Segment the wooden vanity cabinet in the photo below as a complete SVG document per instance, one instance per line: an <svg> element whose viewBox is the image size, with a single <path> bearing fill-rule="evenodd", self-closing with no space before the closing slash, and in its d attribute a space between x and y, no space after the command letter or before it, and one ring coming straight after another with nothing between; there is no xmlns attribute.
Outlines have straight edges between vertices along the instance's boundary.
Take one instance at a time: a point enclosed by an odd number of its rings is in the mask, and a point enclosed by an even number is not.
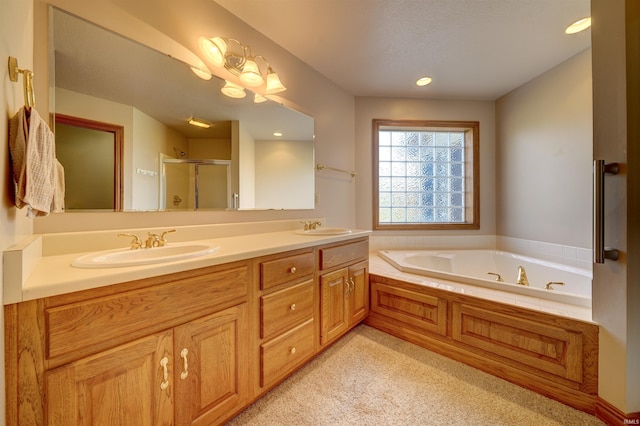
<svg viewBox="0 0 640 426"><path fill-rule="evenodd" d="M369 310L368 257L368 240L357 240L345 244L320 247L319 252L319 274L321 301L321 345L326 345L345 333L355 325L367 317Z"/></svg>
<svg viewBox="0 0 640 426"><path fill-rule="evenodd" d="M7 389L16 389L7 393L7 424L85 425L119 424L162 425L215 424L245 406L249 398L249 342L247 302L252 273L249 261L221 265L5 306L6 329Z"/></svg>

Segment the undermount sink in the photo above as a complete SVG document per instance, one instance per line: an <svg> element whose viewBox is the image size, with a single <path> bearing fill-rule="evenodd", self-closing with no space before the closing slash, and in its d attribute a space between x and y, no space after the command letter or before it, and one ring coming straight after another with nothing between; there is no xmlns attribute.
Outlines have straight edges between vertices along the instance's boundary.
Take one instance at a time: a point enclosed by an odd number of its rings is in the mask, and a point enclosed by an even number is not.
<svg viewBox="0 0 640 426"><path fill-rule="evenodd" d="M110 268L162 263L207 255L216 252L220 247L216 245L185 243L171 243L165 246L146 249L118 249L92 253L79 257L72 262L72 266L78 268Z"/></svg>
<svg viewBox="0 0 640 426"><path fill-rule="evenodd" d="M300 230L296 231L297 234L304 235L318 236L333 235L351 234L351 229L336 227L319 227L319 228L307 230Z"/></svg>

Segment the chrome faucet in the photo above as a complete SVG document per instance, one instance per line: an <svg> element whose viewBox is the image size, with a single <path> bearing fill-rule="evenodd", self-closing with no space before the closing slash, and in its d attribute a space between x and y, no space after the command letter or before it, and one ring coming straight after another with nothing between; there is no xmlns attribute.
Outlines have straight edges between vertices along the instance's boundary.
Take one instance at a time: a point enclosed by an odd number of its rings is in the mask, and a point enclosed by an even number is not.
<svg viewBox="0 0 640 426"><path fill-rule="evenodd" d="M525 286L529 286L529 282L526 273L525 269L523 266L519 266L518 269L518 274L516 282L516 284Z"/></svg>

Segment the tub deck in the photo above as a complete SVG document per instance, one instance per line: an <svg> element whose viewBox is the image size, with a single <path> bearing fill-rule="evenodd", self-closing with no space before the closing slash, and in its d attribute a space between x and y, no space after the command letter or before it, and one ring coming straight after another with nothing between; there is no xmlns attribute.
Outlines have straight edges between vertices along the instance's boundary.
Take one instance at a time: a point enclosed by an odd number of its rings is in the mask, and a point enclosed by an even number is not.
<svg viewBox="0 0 640 426"><path fill-rule="evenodd" d="M400 271L378 256L376 252L372 252L369 257L370 273L428 287L442 289L458 293L495 301L542 312L571 318L583 321L592 321L592 312L590 307L581 306L563 302L559 302L505 291L481 287Z"/></svg>

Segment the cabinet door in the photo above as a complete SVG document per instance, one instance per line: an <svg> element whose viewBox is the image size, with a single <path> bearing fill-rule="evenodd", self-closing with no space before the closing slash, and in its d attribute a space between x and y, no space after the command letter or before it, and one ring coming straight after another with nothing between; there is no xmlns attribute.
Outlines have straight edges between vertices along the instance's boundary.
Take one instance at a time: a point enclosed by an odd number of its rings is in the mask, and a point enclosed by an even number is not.
<svg viewBox="0 0 640 426"><path fill-rule="evenodd" d="M349 291L349 305L350 325L354 324L364 319L368 315L369 309L368 261L364 261L349 267L349 282L351 287Z"/></svg>
<svg viewBox="0 0 640 426"><path fill-rule="evenodd" d="M176 386L175 416L177 425L207 425L217 423L236 409L244 406L248 399L248 388L249 380L248 373L249 359L247 313L246 304L242 304L188 323L174 329L175 378Z"/></svg>
<svg viewBox="0 0 640 426"><path fill-rule="evenodd" d="M173 390L172 375L173 363L171 359L172 343L172 332L167 332L149 336L98 354L87 357L45 373L46 411L47 425L145 425L152 426L173 424Z"/></svg>
<svg viewBox="0 0 640 426"><path fill-rule="evenodd" d="M341 334L348 329L349 324L349 320L347 312L347 295L348 269L345 268L320 276L321 294L321 319L322 325L321 344L325 344Z"/></svg>

